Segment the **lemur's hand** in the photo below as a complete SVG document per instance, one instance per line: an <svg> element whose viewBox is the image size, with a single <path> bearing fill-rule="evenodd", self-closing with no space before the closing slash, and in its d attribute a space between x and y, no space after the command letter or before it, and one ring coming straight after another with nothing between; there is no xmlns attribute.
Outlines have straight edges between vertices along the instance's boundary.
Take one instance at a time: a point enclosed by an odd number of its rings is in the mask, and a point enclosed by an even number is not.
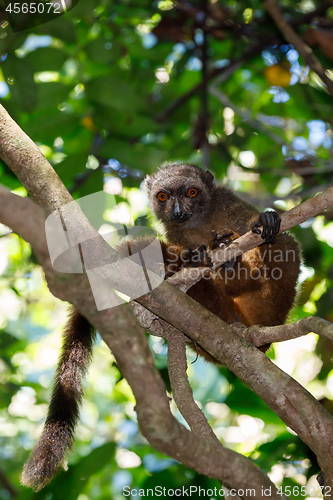
<svg viewBox="0 0 333 500"><path fill-rule="evenodd" d="M279 232L280 228L281 220L277 212L273 211L267 211L261 213L259 217L259 221L251 224L252 233L253 232L257 234L261 234L262 239L264 239L266 243L274 243L275 237ZM262 230L258 228L262 226Z"/></svg>
<svg viewBox="0 0 333 500"><path fill-rule="evenodd" d="M212 249L222 248L231 244L235 239L239 238L239 234L230 229L227 229L220 233L214 233L213 236ZM236 257L224 263L219 267L221 267L227 270L234 268L237 261L238 257Z"/></svg>

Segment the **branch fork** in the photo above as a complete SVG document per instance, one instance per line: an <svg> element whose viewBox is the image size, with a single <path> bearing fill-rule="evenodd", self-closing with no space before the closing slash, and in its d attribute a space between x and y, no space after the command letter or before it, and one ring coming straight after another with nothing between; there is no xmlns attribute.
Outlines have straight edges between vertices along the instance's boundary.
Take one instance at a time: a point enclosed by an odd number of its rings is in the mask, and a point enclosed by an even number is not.
<svg viewBox="0 0 333 500"><path fill-rule="evenodd" d="M302 335L311 330L332 339L332 326L319 318L306 318L292 325L244 330L239 324L231 327L169 283L175 284L185 291L190 282L184 283L189 270L185 269L133 303L134 312L126 305L97 312L85 275L64 275L56 272L51 265L45 238L45 215L73 200L59 178L35 145L0 106L0 156L15 173L39 206L30 199L18 197L0 186L0 221L11 228L30 243L45 271L50 290L57 296L72 302L97 329L115 357L119 367L132 389L136 399L136 408L140 430L153 446L200 473L216 478L229 488L238 489L255 488L257 499L264 498L263 489L271 488L271 498L277 500L281 498L272 482L251 460L223 447L218 441L201 411L195 404L186 374L185 343L184 333L232 371L263 399L315 452L325 478L325 485L333 487L333 419L320 404L298 383L278 368L262 353L248 342L249 339L259 346L265 337L265 343ZM156 368L143 330L139 325L136 315L144 328L169 340L169 370L174 396L180 410L190 425L190 432L171 415L164 384ZM281 231L286 230L333 205L333 187L325 192L297 207L282 217ZM215 266L229 260L231 250L238 255L262 243L259 235L249 233L240 238L217 257L212 256ZM96 252L105 251L104 240L96 235ZM196 280L208 270L202 268ZM79 224L88 224L83 216ZM110 251L110 261L114 260L114 254Z"/></svg>

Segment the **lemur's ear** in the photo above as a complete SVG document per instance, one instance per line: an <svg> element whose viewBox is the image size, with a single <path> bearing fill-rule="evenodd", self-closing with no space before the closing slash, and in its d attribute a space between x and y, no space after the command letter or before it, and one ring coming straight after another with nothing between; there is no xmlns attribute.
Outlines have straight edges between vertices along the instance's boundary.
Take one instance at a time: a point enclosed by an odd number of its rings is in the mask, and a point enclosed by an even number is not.
<svg viewBox="0 0 333 500"><path fill-rule="evenodd" d="M212 186L214 182L214 178L213 174L209 171L206 171L204 174L204 179L203 179L206 184L210 187Z"/></svg>

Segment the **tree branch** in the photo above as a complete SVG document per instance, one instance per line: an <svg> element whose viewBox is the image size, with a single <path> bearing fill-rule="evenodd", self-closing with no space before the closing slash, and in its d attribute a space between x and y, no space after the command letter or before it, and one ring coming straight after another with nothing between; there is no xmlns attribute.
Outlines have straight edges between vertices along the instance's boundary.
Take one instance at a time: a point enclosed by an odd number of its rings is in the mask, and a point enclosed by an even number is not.
<svg viewBox="0 0 333 500"><path fill-rule="evenodd" d="M198 304L193 304L187 301L188 296L175 294L177 301L171 303L173 318L169 321L160 303L170 300L164 296L167 291L164 287L167 283L163 283L143 301L140 297L140 303L185 333L202 347L221 363L225 365L265 401L284 421L291 428L308 444L318 456L318 460L327 480L333 485L332 469L330 464L333 457L333 422L331 417L311 395L295 381L271 363L269 359L246 341L239 338L232 328Z"/></svg>
<svg viewBox="0 0 333 500"><path fill-rule="evenodd" d="M18 493L14 487L12 486L4 472L0 469L0 482L2 485L4 489L8 491L10 497L15 498L17 497Z"/></svg>
<svg viewBox="0 0 333 500"><path fill-rule="evenodd" d="M281 342L301 337L312 332L317 334L321 337L333 341L333 324L319 317L311 317L303 318L294 323L269 327L257 326L247 328L240 324L234 324L232 328L236 329L237 333L257 347L263 346L268 343Z"/></svg>
<svg viewBox="0 0 333 500"><path fill-rule="evenodd" d="M216 445L223 446L217 438L209 424L204 414L194 401L192 389L189 383L186 371L187 371L186 346L185 336L173 327L165 322L161 322L163 329L163 335L168 341L168 369L173 397L181 414L190 426L191 430Z"/></svg>
<svg viewBox="0 0 333 500"><path fill-rule="evenodd" d="M258 498L264 498L261 492L261 486L272 489L272 498L279 500L275 487L266 475L247 458L223 447L214 447L200 436L185 429L171 414L168 400L163 382L157 370L145 336L130 308L126 305L97 312L93 295L90 290L86 275L82 274L73 275L58 273L52 267L47 248L44 229L45 213L29 199L18 197L1 186L0 220L22 236L30 243L45 271L47 281L51 291L55 296L72 302L98 330L106 343L112 351L123 374L132 388L137 403L136 408L140 428L143 434L154 447L202 474L219 479L230 488L242 489L253 488ZM21 131L11 127L10 118L0 106L0 113L4 114L10 129L16 131L19 140ZM42 204L48 205L50 201L46 193L40 193L39 198ZM95 246L96 252L100 257L99 236ZM27 169L25 178L29 177L29 161L22 167ZM235 470L241 470L243 474L235 474ZM43 167L38 174L43 178ZM85 219L81 217L80 224L85 224ZM28 180L29 189L35 190ZM0 128L0 143L3 129ZM46 172L51 176L46 165ZM63 193L59 192L59 200ZM133 273L130 278L133 282ZM7 158L14 162L13 158Z"/></svg>
<svg viewBox="0 0 333 500"><path fill-rule="evenodd" d="M172 457L202 474L218 479L230 488L242 489L253 488L257 493L257 497L264 499L261 493L261 486L272 489L272 498L279 499L274 486L264 473L248 459L230 450L214 446L202 437L185 429L171 414L168 400L163 382L157 370L145 336L134 315L126 305L101 311L96 310L95 302L85 275L65 275L56 273L50 262L43 229L45 217L43 211L30 200L13 194L1 186L0 220L22 236L30 243L44 269L49 287L55 296L73 303L98 330L115 357L119 368L130 385L136 399L136 411L141 432L156 449ZM235 474L235 470L241 470L243 474Z"/></svg>
<svg viewBox="0 0 333 500"><path fill-rule="evenodd" d="M257 44L250 49L241 56L235 59L228 64L228 66L220 68L215 68L207 74L206 80L201 82L185 93L174 101L169 104L165 109L158 113L156 117L156 122L162 122L174 111L192 97L205 86L205 81L208 82L220 74L219 83L226 80L238 69L243 66L244 63L259 54L262 50L262 45Z"/></svg>
<svg viewBox="0 0 333 500"><path fill-rule="evenodd" d="M325 191L310 199L298 205L281 216L280 234L321 213L328 208L333 206L333 186ZM235 240L229 246L209 252L209 255L214 265L214 269L226 262L264 243L264 240L258 235L250 231ZM188 290L203 277L209 275L212 269L210 268L185 268L167 280L168 282L178 287L184 292Z"/></svg>
<svg viewBox="0 0 333 500"><path fill-rule="evenodd" d="M0 220L18 232L31 244L44 268L51 291L58 297L73 302L99 331L112 350L122 371L132 388L137 401L138 422L143 433L154 446L185 464L204 474L223 480L231 488L249 486L248 480L257 487L260 482L272 485L249 461L228 450L214 449L202 438L187 431L174 420L170 413L164 387L157 371L153 365L152 357L145 338L132 313L126 306L97 312L85 275L66 275L55 272L51 265L45 242L43 212L28 199L20 198L2 189L0 193L4 202L0 204ZM333 485L331 465L333 457L333 426L331 417L321 405L303 388L270 362L268 358L236 334L230 327L199 304L167 283L163 282L149 294L139 298L138 302L191 337L220 362L229 368L267 403L315 452L325 476L326 485ZM100 258L99 237L95 237L94 250ZM245 471L242 477L234 473L236 464ZM302 215L294 213L291 218L296 225ZM308 200L314 212L318 207L315 201ZM47 197L40 193L41 202L49 203ZM133 282L133 274L120 278ZM117 266L113 266L110 275L117 275ZM323 202L327 203L329 196L323 192ZM28 218L26 209L30 210L33 226ZM102 253L103 259L97 262L107 262L106 255ZM28 161L23 167L28 171L30 166ZM38 175L44 177L42 168ZM79 223L86 224L83 217ZM276 498L275 489L272 496Z"/></svg>
<svg viewBox="0 0 333 500"><path fill-rule="evenodd" d="M159 319L159 322L163 328L164 338L168 339L168 370L173 397L181 414L189 425L192 431L201 436L214 446L223 447L222 443L220 442L210 426L203 412L194 401L193 394L187 375L186 340L185 336L171 325ZM229 496L230 490L221 483L225 496ZM235 494L235 500L241 500L239 496Z"/></svg>
<svg viewBox="0 0 333 500"><path fill-rule="evenodd" d="M33 141L29 138L9 115L2 105L0 105L0 155L3 160L15 174L23 185L38 204L51 212L60 206L72 201L72 197L64 187L62 182L50 164ZM47 206L44 200L48 200Z"/></svg>

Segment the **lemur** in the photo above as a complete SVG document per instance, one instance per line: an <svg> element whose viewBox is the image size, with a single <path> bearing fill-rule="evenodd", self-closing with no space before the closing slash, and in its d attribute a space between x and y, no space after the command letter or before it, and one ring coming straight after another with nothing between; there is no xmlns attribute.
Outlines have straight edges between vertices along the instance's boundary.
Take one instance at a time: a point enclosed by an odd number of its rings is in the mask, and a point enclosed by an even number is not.
<svg viewBox="0 0 333 500"><path fill-rule="evenodd" d="M199 281L186 293L229 324L239 320L247 326L258 325L274 326L284 323L295 299L297 278L299 273L300 255L298 243L289 233L279 234L280 218L274 211L260 213L254 206L242 200L231 190L223 186L217 186L211 173L189 164L169 164L146 178L151 211L164 227L164 238L161 242L166 276L173 274L183 267L212 264L206 252L224 246L250 230L260 233L265 243L222 265L218 271L212 271L211 278ZM44 487L60 469L63 464L66 452L73 444L75 427L79 416L79 409L82 398L82 379L90 362L95 330L76 309L72 308L64 334L63 347L56 374L52 397L43 431L23 470L22 484L32 487L36 491ZM130 242L133 254L148 244L146 240ZM127 242L116 248L120 253L127 255ZM199 346L199 352L209 361L216 361Z"/></svg>

